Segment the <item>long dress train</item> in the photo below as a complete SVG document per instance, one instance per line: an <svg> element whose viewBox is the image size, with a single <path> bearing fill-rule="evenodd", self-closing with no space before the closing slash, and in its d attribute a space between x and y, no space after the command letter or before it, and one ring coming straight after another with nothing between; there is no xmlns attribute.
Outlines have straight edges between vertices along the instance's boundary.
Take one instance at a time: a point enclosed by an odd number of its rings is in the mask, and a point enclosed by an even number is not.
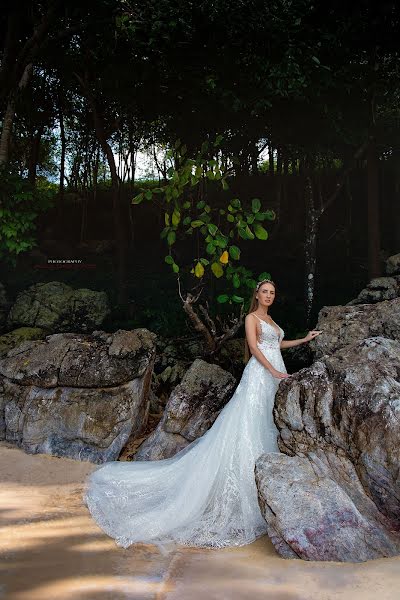
<svg viewBox="0 0 400 600"><path fill-rule="evenodd" d="M161 545L173 542L187 546L213 548L246 545L266 533L266 524L259 508L254 473L255 460L264 452L279 452L277 444L277 431L273 418L273 404L279 381L253 356L246 365L241 380L230 401L226 404L209 430L171 458L155 461L122 462L113 461L100 466L88 477L84 500L92 515L102 529L121 546L126 548L137 541ZM277 370L287 373L280 350L280 343L284 335L284 331L260 319L260 334L257 344L265 356Z"/></svg>

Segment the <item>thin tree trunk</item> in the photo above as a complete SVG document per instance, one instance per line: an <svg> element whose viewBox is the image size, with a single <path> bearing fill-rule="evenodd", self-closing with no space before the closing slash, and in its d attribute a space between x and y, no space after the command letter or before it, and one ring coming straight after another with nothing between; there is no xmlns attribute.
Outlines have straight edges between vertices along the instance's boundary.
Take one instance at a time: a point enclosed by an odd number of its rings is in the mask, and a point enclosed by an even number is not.
<svg viewBox="0 0 400 600"><path fill-rule="evenodd" d="M37 165L39 160L39 156L41 140L43 133L44 129L44 125L41 125L37 133L33 137L31 145L30 152L28 170L28 180L33 187L36 181L37 171Z"/></svg>
<svg viewBox="0 0 400 600"><path fill-rule="evenodd" d="M268 170L270 175L274 175L274 158L273 149L272 145L269 145L268 148L269 166Z"/></svg>
<svg viewBox="0 0 400 600"><path fill-rule="evenodd" d="M16 92L11 91L9 95L6 111L4 116L1 136L0 141L0 167L8 163L10 147L12 135L13 122L15 114ZM18 90L24 89L28 83L34 66L30 63L25 68L18 85Z"/></svg>
<svg viewBox="0 0 400 600"><path fill-rule="evenodd" d="M3 124L0 141L0 167L7 164L9 159L10 144L11 140L13 123L15 112L15 97L12 92L9 97L6 110L3 121Z"/></svg>
<svg viewBox="0 0 400 600"><path fill-rule="evenodd" d="M62 221L62 217L64 210L65 170L66 143L65 132L64 118L63 109L63 103L61 91L60 90L58 95L59 105L59 116L60 132L61 146L60 169L59 189L58 212L60 222Z"/></svg>
<svg viewBox="0 0 400 600"><path fill-rule="evenodd" d="M280 146L278 146L277 151L276 170L277 173L280 174L282 173L282 150Z"/></svg>
<svg viewBox="0 0 400 600"><path fill-rule="evenodd" d="M306 310L306 322L308 327L310 323L310 318L314 300L315 290L316 264L316 250L317 234L319 218L318 212L315 208L314 196L311 178L307 176L306 181L305 193L306 215L305 242L305 288Z"/></svg>

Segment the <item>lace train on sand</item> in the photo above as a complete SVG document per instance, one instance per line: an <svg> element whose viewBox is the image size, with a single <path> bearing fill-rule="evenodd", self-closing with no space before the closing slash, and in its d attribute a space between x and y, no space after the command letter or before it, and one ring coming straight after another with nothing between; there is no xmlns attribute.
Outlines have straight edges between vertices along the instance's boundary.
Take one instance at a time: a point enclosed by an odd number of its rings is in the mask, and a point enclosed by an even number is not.
<svg viewBox="0 0 400 600"><path fill-rule="evenodd" d="M266 524L259 509L254 473L255 460L264 452L278 452L276 427L273 420L272 410L278 382L253 356L245 368L240 382L231 399L221 412L211 428L201 437L169 459L154 461L125 462L113 461L100 466L92 472L88 479L84 499L93 517L104 531L121 546L126 547L136 542L144 542L162 544L173 542L189 546L210 547L241 546L249 543L266 533ZM261 320L261 331L258 346L276 369L286 372L280 350L283 332L280 328L279 338L276 328Z"/></svg>

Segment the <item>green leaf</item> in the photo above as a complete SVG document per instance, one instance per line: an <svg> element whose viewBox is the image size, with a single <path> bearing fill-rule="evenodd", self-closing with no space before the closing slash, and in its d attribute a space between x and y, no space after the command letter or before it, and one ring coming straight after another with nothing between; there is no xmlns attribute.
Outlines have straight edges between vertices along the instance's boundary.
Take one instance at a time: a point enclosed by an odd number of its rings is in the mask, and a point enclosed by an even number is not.
<svg viewBox="0 0 400 600"><path fill-rule="evenodd" d="M165 261L166 263L171 265L174 264L174 260L172 256L171 255L167 255L165 258Z"/></svg>
<svg viewBox="0 0 400 600"><path fill-rule="evenodd" d="M204 265L206 266L209 265L209 260L208 260L205 258L200 258L200 262Z"/></svg>
<svg viewBox="0 0 400 600"><path fill-rule="evenodd" d="M172 216L172 225L176 227L177 225L178 227L181 217L180 211L178 209L174 209Z"/></svg>
<svg viewBox="0 0 400 600"><path fill-rule="evenodd" d="M257 223L255 223L254 226L254 231L257 238L261 240L267 240L268 236L268 232L266 230L261 224Z"/></svg>
<svg viewBox="0 0 400 600"><path fill-rule="evenodd" d="M206 204L207 203L203 200L199 201L196 205L197 209L201 210L202 209L203 209Z"/></svg>
<svg viewBox="0 0 400 600"><path fill-rule="evenodd" d="M212 271L215 276L215 277L220 278L223 274L223 268L219 262L214 262L213 264L212 262L211 269Z"/></svg>
<svg viewBox="0 0 400 600"><path fill-rule="evenodd" d="M168 226L170 225L170 217L169 213L165 213L164 216L165 225Z"/></svg>
<svg viewBox="0 0 400 600"><path fill-rule="evenodd" d="M173 262L172 267L174 273L179 273L179 266L175 263L174 264Z"/></svg>
<svg viewBox="0 0 400 600"><path fill-rule="evenodd" d="M232 280L233 285L235 288L239 288L241 284L240 278L238 274L234 272Z"/></svg>
<svg viewBox="0 0 400 600"><path fill-rule="evenodd" d="M235 247L234 245L229 247L229 253L231 257L235 260L239 260L240 258L240 250L236 245Z"/></svg>
<svg viewBox="0 0 400 600"><path fill-rule="evenodd" d="M140 193L132 199L132 204L136 205L140 204L143 200L144 199L143 194L144 193Z"/></svg>
<svg viewBox="0 0 400 600"><path fill-rule="evenodd" d="M151 190L147 190L145 193L145 196L146 200L152 200L153 194Z"/></svg>
<svg viewBox="0 0 400 600"><path fill-rule="evenodd" d="M225 191L229 189L228 183L225 181L227 180L223 178L221 181L223 190L225 190Z"/></svg>
<svg viewBox="0 0 400 600"><path fill-rule="evenodd" d="M226 247L228 243L228 239L227 237L220 234L219 233L216 237L216 244L221 248L226 248Z"/></svg>
<svg viewBox="0 0 400 600"><path fill-rule="evenodd" d="M218 227L214 224L210 223L208 226L208 230L211 235L214 236L216 233L218 229Z"/></svg>
<svg viewBox="0 0 400 600"><path fill-rule="evenodd" d="M261 202L258 198L254 198L253 200L252 198L252 212L254 213L258 213L260 210L261 206Z"/></svg>
<svg viewBox="0 0 400 600"><path fill-rule="evenodd" d="M169 245L171 245L175 243L176 239L176 235L175 231L169 231L168 235L167 236L167 241Z"/></svg>
<svg viewBox="0 0 400 600"><path fill-rule="evenodd" d="M188 217L185 217L183 221L183 225L185 225L185 226L189 224L190 222L191 224L191 217L187 216Z"/></svg>
<svg viewBox="0 0 400 600"><path fill-rule="evenodd" d="M246 279L246 282L245 282L248 288L253 289L256 287L257 283L254 279Z"/></svg>
<svg viewBox="0 0 400 600"><path fill-rule="evenodd" d="M191 225L193 228L200 227L204 224L204 222L200 220L193 220L192 222L191 220Z"/></svg>
<svg viewBox="0 0 400 600"><path fill-rule="evenodd" d="M215 254L216 250L214 243L211 242L207 244L206 248L206 252L209 254Z"/></svg>
<svg viewBox="0 0 400 600"><path fill-rule="evenodd" d="M239 209L241 206L241 204L240 199L236 198L235 198L231 201L231 205L235 208Z"/></svg>
<svg viewBox="0 0 400 600"><path fill-rule="evenodd" d="M204 274L204 268L201 262L197 262L195 267L194 269L194 273L197 278L202 278Z"/></svg>
<svg viewBox="0 0 400 600"><path fill-rule="evenodd" d="M236 295L232 295L232 301L236 303L240 303L244 302L244 298L241 297Z"/></svg>
<svg viewBox="0 0 400 600"><path fill-rule="evenodd" d="M183 204L183 208L185 209L189 209L191 207L191 203L189 201L185 201Z"/></svg>
<svg viewBox="0 0 400 600"><path fill-rule="evenodd" d="M235 219L233 215L229 214L228 213L227 218L228 222L232 222L231 223L235 221Z"/></svg>
<svg viewBox="0 0 400 600"><path fill-rule="evenodd" d="M222 295L217 296L217 302L223 304L221 303L226 303L229 299L229 295L225 294L220 294Z"/></svg>

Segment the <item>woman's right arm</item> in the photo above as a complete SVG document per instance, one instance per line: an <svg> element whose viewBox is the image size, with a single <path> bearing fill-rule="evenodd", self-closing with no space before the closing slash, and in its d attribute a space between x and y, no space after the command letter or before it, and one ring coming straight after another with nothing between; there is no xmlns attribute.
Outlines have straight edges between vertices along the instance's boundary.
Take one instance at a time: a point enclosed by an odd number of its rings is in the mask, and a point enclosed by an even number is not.
<svg viewBox="0 0 400 600"><path fill-rule="evenodd" d="M245 317L245 329L247 342L251 353L271 374L275 378L280 379L284 379L290 376L275 369L272 365L266 358L257 345L257 324L255 318L250 314Z"/></svg>

